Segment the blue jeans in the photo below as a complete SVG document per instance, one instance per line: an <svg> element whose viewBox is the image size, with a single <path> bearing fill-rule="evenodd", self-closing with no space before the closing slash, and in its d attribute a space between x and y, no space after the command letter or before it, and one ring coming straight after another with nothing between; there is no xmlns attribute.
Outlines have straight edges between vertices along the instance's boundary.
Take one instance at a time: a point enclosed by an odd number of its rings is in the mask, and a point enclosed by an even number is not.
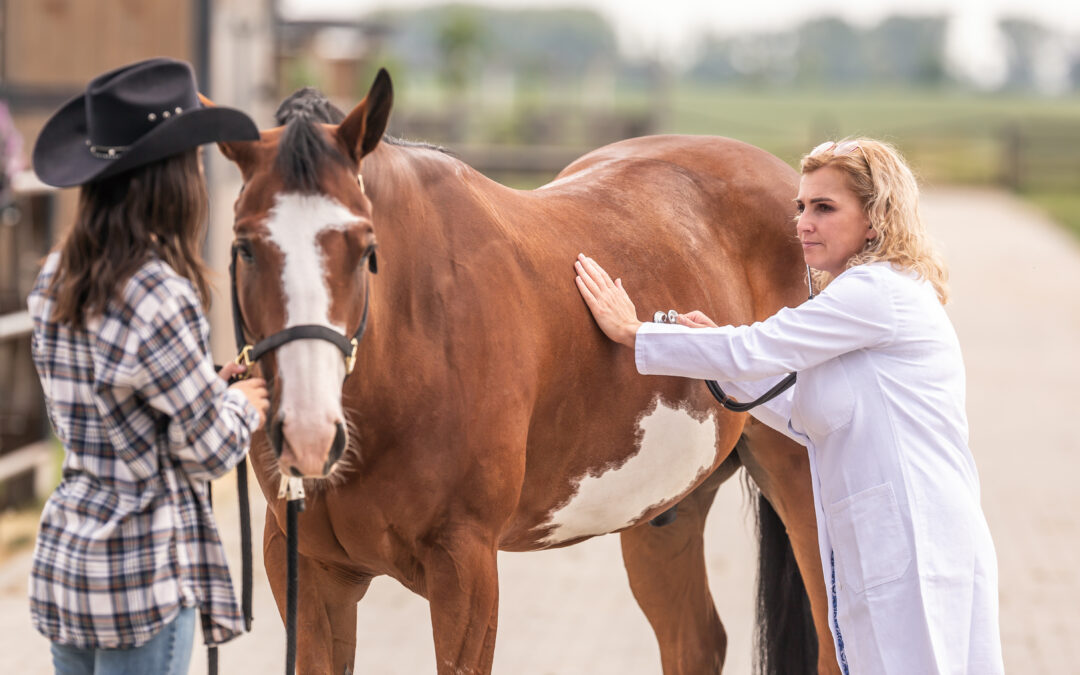
<svg viewBox="0 0 1080 675"><path fill-rule="evenodd" d="M139 647L124 649L108 649L82 648L52 643L51 648L55 675L183 675L187 673L191 656L197 612L195 608L183 607L174 621L165 625L155 636Z"/></svg>

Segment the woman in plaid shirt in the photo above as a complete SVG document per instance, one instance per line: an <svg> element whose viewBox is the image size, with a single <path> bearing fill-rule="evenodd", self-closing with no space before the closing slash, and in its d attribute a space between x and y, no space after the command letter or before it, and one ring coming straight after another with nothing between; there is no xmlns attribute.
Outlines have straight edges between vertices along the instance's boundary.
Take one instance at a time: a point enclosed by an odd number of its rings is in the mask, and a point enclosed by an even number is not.
<svg viewBox="0 0 1080 675"><path fill-rule="evenodd" d="M30 582L31 613L35 627L50 639L56 673L183 673L190 659L196 607L200 610L206 643L223 643L241 632L242 624L208 498L207 482L229 471L247 453L252 433L262 425L268 405L265 382L253 378L228 387L226 380L241 369L233 364L216 373L209 355L206 270L198 252L205 233L207 195L198 146L206 142L258 139L255 123L239 111L201 106L189 64L169 59L152 59L106 73L91 82L85 94L67 103L45 124L34 150L34 168L44 181L60 187L81 185L77 219L56 251L48 257L27 302L34 321L32 348L54 430L66 449L62 481L43 509Z"/></svg>

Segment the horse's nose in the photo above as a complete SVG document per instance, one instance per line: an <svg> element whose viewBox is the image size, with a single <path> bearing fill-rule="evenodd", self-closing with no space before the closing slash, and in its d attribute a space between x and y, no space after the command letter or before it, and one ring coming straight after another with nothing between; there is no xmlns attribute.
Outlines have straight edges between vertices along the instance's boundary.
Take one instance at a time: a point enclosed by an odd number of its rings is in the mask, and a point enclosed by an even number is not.
<svg viewBox="0 0 1080 675"><path fill-rule="evenodd" d="M336 425L336 432L329 456L323 470L324 475L329 475L333 466L341 456L346 445L346 433L344 425L339 421Z"/></svg>
<svg viewBox="0 0 1080 675"><path fill-rule="evenodd" d="M320 478L326 476L343 453L347 441L344 425L338 420L324 418L321 422L312 420L310 415L289 415L280 417L280 432L271 434L280 437L279 468L283 473L311 478Z"/></svg>
<svg viewBox="0 0 1080 675"><path fill-rule="evenodd" d="M281 458L284 442L283 434L284 420L283 415L277 415L272 422L270 429L270 439L271 447L276 458Z"/></svg>

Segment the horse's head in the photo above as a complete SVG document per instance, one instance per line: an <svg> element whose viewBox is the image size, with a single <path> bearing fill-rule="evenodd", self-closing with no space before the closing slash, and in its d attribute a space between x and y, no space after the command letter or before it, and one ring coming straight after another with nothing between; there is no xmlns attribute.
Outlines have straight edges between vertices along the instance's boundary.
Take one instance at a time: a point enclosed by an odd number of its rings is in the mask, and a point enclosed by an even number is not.
<svg viewBox="0 0 1080 675"><path fill-rule="evenodd" d="M235 206L233 266L239 312L248 345L267 341L259 366L271 385L271 409L266 428L282 474L318 478L328 476L349 442L342 402L343 382L353 367L348 352L356 353L350 342L366 317L366 304L375 264L375 237L370 202L365 193L360 168L363 157L375 148L385 131L392 102L392 86L387 72L381 69L366 98L345 116L314 90L303 90L286 101L278 111L279 127L263 132L259 141L220 144L223 153L240 167L244 183ZM287 338L279 347L272 344L281 337Z"/></svg>

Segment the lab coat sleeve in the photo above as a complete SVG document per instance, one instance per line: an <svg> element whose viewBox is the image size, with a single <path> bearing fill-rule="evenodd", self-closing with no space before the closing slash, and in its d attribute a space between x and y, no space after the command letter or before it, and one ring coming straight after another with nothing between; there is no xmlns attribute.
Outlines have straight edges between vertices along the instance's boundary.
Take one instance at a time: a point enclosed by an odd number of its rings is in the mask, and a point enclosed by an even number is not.
<svg viewBox="0 0 1080 675"><path fill-rule="evenodd" d="M753 381L804 370L848 352L887 344L896 333L891 286L880 272L885 270L864 265L849 269L838 277L817 297L794 308L784 308L767 320L749 325L712 328L691 328L673 324L643 323L636 333L635 354L637 369L643 374L680 376L729 382Z"/></svg>

